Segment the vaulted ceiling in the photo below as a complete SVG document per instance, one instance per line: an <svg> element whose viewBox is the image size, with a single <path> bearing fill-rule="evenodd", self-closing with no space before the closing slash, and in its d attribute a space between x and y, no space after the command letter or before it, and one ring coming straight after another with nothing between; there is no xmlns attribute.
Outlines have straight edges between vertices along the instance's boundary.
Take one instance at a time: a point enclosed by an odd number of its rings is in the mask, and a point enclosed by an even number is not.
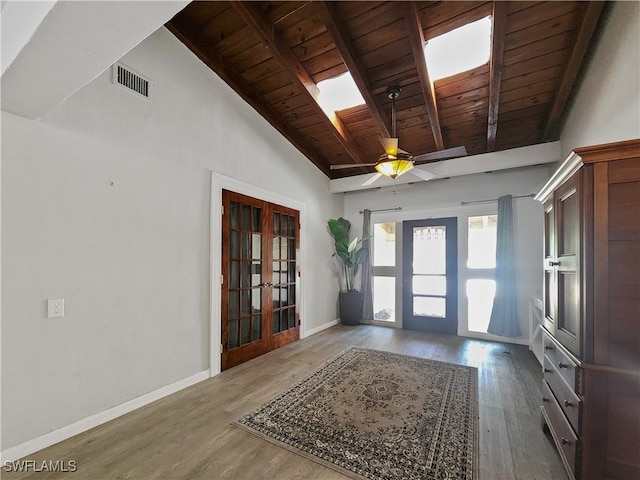
<svg viewBox="0 0 640 480"><path fill-rule="evenodd" d="M374 163L383 151L379 138L391 136L391 101L386 92L390 85L399 85L403 91L396 102L397 134L402 149L418 155L464 145L470 155L521 147L557 140L565 112L595 38L605 7L605 2L462 2L458 1L390 2L349 1L341 2L253 2L195 1L167 22L168 29L331 179L373 172L372 166L332 170L330 165ZM492 17L491 57L484 66L431 82L422 48L428 40L486 16ZM349 70L366 104L337 112L334 118L328 118L317 102L317 82L342 74Z"/></svg>

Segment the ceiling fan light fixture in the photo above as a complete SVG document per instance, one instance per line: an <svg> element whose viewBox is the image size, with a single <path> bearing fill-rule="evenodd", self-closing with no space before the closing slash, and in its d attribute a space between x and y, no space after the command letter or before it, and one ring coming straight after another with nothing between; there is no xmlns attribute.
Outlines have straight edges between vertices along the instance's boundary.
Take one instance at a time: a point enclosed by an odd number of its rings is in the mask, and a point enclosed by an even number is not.
<svg viewBox="0 0 640 480"><path fill-rule="evenodd" d="M397 159L393 160L389 160L380 162L376 164L375 169L381 174L394 179L403 174L413 169L414 165L413 161L408 159Z"/></svg>

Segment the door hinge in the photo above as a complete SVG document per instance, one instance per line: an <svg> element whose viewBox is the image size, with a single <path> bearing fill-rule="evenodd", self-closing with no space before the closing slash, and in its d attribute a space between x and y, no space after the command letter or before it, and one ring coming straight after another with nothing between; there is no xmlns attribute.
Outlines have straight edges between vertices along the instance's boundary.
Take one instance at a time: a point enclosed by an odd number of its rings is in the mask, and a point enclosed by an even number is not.
<svg viewBox="0 0 640 480"><path fill-rule="evenodd" d="M224 349L223 344L220 344L220 354L224 353Z"/></svg>
<svg viewBox="0 0 640 480"><path fill-rule="evenodd" d="M221 215L224 215L224 205L222 205L221 208Z"/></svg>
<svg viewBox="0 0 640 480"><path fill-rule="evenodd" d="M222 275L220 275L220 284L222 285L224 282L224 276Z"/></svg>

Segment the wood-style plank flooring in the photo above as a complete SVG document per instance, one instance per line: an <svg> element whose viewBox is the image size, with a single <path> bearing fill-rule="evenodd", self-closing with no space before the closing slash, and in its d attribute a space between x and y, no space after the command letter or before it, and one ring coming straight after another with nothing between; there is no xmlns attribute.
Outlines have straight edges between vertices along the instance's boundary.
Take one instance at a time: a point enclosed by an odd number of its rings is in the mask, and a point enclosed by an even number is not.
<svg viewBox="0 0 640 480"><path fill-rule="evenodd" d="M356 327L336 326L272 352L98 427L27 457L39 463L45 460L75 460L78 471L71 473L1 473L4 479L221 479L246 480L271 479L347 479L343 475L261 439L231 425L232 421L258 406L304 377L349 345L355 345L473 366L479 369L480 435L480 480L542 479L566 479L560 458L541 428L539 407L542 376L540 366L528 347L442 335L426 334L381 327L361 325Z"/></svg>

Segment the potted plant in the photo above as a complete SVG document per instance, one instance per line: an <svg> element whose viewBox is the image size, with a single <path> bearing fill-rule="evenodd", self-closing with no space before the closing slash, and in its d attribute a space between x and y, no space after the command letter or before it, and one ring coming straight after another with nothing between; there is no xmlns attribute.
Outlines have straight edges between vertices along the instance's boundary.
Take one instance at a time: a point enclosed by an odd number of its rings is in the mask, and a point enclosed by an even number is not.
<svg viewBox="0 0 640 480"><path fill-rule="evenodd" d="M356 287L356 282L359 266L369 259L369 250L362 245L362 241L356 237L350 241L349 234L351 225L349 221L341 217L337 219L328 219L328 225L330 232L334 239L335 249L334 258L338 259L340 280L340 291L339 298L340 316L342 324L353 325L358 324L362 316L363 295Z"/></svg>

